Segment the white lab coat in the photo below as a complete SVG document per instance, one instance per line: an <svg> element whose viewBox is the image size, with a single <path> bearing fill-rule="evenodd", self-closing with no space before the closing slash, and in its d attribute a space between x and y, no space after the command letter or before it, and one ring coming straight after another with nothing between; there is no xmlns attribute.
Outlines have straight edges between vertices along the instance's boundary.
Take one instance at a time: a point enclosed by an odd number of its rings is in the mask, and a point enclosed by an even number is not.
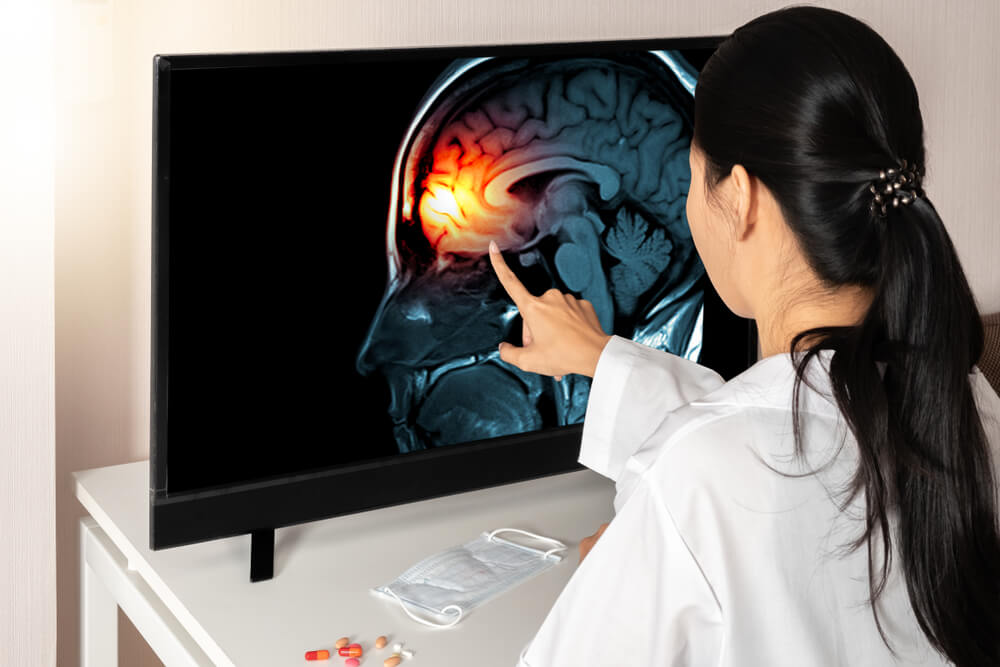
<svg viewBox="0 0 1000 667"><path fill-rule="evenodd" d="M915 621L896 557L890 578L879 602L880 619L901 660L895 661L881 639L869 606L867 550L863 547L845 556L836 550L864 530L864 493L842 513L834 499L856 467L857 449L829 392L829 350L810 366L808 376L815 389L802 385L800 395L807 464L795 464L791 418L793 367L788 353L765 358L728 383L708 368L617 336L608 342L595 371L582 438L579 462L616 482L615 517L568 582L532 640L521 651L517 667L657 666L768 667L926 665L950 665L930 646ZM970 377L996 461L1000 458L1000 400L977 368ZM791 479L768 469L762 462L786 473L802 473L830 462L820 473Z"/></svg>

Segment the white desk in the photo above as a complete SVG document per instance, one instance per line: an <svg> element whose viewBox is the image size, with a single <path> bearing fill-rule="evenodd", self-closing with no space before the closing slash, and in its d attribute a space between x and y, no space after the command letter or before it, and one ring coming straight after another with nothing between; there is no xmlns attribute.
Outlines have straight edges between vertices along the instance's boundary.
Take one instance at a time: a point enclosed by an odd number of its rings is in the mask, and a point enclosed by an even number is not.
<svg viewBox="0 0 1000 667"><path fill-rule="evenodd" d="M121 607L167 667L178 665L233 665L240 667L299 665L343 665L343 658L333 655L328 662L305 662L305 650L332 649L336 639L345 635L363 645L362 667L380 667L397 640L416 653L404 667L512 667L522 646L531 639L578 564L578 542L613 517L614 484L589 469L279 529L275 534L274 579L255 583L249 581L250 535L155 551L149 549L149 504L148 461L74 472L77 497L91 515L80 521L82 658L85 667L117 666L117 605ZM482 531L502 527L515 527L560 539L568 547L563 561L517 588L473 610L451 629L430 628L411 621L397 605L368 592L371 587L389 582L422 557L474 538ZM377 635L386 635L391 645L379 651L372 645Z"/></svg>

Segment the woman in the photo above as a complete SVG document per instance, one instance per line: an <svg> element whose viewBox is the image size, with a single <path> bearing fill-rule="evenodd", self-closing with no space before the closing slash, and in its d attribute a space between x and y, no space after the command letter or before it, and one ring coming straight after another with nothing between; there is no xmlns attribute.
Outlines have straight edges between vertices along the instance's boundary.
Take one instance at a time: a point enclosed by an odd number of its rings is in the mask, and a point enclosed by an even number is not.
<svg viewBox="0 0 1000 667"><path fill-rule="evenodd" d="M593 376L579 461L616 481L615 518L582 543L580 565L520 658L521 667L573 665L1000 665L1000 540L997 509L1000 401L975 366L982 349L982 329L975 303L945 227L920 184L926 161L917 92L903 64L884 40L863 23L837 11L793 6L767 14L739 28L707 62L697 82L687 215L695 243L713 285L734 313L757 320L762 360L728 383L704 367L602 331L590 304L552 289L538 298L528 293L493 246L492 265L525 321L523 347L500 344L501 359L525 370L556 376L577 373Z"/></svg>

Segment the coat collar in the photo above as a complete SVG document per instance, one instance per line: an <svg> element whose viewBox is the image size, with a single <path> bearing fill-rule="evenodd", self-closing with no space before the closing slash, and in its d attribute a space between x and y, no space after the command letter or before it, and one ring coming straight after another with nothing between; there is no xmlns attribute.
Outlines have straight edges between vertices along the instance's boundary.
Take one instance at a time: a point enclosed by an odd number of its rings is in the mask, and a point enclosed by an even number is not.
<svg viewBox="0 0 1000 667"><path fill-rule="evenodd" d="M795 373L791 355L786 352L761 359L745 371L720 387L692 403L692 405L734 405L791 411ZM829 370L834 351L822 349L806 368L805 379L800 388L800 407L801 411L837 417L841 414L832 392Z"/></svg>

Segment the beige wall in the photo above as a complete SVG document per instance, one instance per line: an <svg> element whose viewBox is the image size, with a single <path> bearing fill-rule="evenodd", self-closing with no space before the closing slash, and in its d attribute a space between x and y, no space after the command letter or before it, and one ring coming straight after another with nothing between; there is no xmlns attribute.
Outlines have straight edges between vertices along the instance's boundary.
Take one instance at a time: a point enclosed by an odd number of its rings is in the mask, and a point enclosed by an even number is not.
<svg viewBox="0 0 1000 667"><path fill-rule="evenodd" d="M723 34L756 15L788 2L736 0L352 0L54 0L57 4L58 159L56 165L55 230L55 332L59 665L75 665L78 660L78 577L75 524L82 511L72 495L70 471L148 458L148 435L151 148L151 57L157 53L212 52L545 41ZM1000 193L993 185L1000 138L997 109L1000 98L1000 56L993 43L1000 26L1000 4L992 0L970 1L859 0L818 3L847 11L870 22L898 51L914 77L921 96L929 153L927 190L944 217L984 310L1000 310L1000 226L996 222ZM133 629L121 631L122 665L158 664ZM44 549L46 524L43 506L32 540ZM37 585L45 586L44 571L38 570ZM32 409L44 410L43 395Z"/></svg>

